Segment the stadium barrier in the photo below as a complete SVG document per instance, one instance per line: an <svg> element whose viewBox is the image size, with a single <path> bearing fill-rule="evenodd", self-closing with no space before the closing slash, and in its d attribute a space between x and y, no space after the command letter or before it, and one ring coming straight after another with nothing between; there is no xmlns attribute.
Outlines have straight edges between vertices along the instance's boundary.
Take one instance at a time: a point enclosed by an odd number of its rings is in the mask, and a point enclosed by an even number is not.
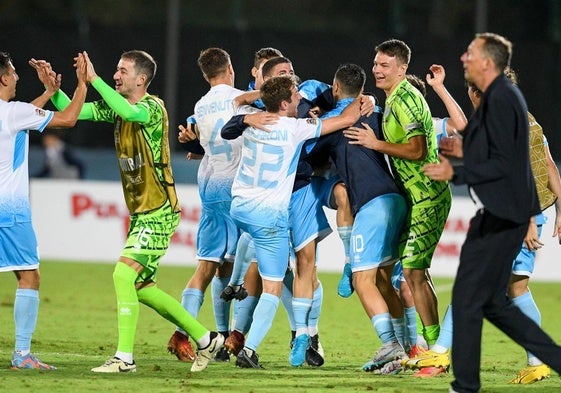
<svg viewBox="0 0 561 393"><path fill-rule="evenodd" d="M115 262L119 256L125 240L129 221L127 208L124 201L120 182L108 181L70 181L46 179L31 179L30 192L34 224L38 236L39 250L42 259L97 262ZM181 221L167 253L162 260L162 264L196 266L196 240L200 211L200 201L196 185L178 185L177 190L182 208ZM453 277L456 272L460 250L471 218L474 213L473 202L467 197L455 196L445 230L434 257L431 272L434 276ZM537 254L536 268L533 279L548 281L561 281L560 246L556 239L551 237L555 212L552 206L545 212L549 219L542 233L542 240L546 244ZM335 229L335 212L329 209L325 209L334 232L321 242L318 249L318 270L323 271L341 271L344 260L343 248Z"/></svg>

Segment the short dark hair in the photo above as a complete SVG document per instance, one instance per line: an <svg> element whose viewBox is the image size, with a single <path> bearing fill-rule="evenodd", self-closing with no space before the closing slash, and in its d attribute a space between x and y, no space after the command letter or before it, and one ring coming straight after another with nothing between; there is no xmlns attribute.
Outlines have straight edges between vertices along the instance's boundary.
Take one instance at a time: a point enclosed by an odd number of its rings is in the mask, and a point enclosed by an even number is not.
<svg viewBox="0 0 561 393"><path fill-rule="evenodd" d="M263 78L269 77L272 70L276 65L281 64L292 64L291 60L285 57L280 56L282 57L276 57L271 59L264 63L264 64L262 68L262 74Z"/></svg>
<svg viewBox="0 0 561 393"><path fill-rule="evenodd" d="M272 47L265 47L256 51L254 57L254 67L258 67L263 60L268 60L277 57L282 57L283 55L280 50L277 49Z"/></svg>
<svg viewBox="0 0 561 393"><path fill-rule="evenodd" d="M146 52L141 50L129 50L131 51L124 52L121 56L122 59L126 59L134 62L134 66L137 74L144 74L148 77L144 86L148 86L153 79L156 73L157 67L156 63L152 56Z"/></svg>
<svg viewBox="0 0 561 393"><path fill-rule="evenodd" d="M483 92L472 82L467 81L466 84L469 90L470 89L477 97L481 97L483 94Z"/></svg>
<svg viewBox="0 0 561 393"><path fill-rule="evenodd" d="M279 111L281 102L284 101L291 103L292 89L297 87L295 79L291 76L280 76L271 78L264 82L260 90L261 98L265 106L267 111L275 113Z"/></svg>
<svg viewBox="0 0 561 393"><path fill-rule="evenodd" d="M418 90L420 91L424 98L425 96L426 98L427 91L425 82L420 78L417 76L413 74L406 74L406 78L408 82L412 85Z"/></svg>
<svg viewBox="0 0 561 393"><path fill-rule="evenodd" d="M476 38L482 39L484 42L482 48L484 54L492 59L498 71L503 72L510 65L512 54L512 43L504 37L494 33L490 33L482 33L476 34Z"/></svg>
<svg viewBox="0 0 561 393"><path fill-rule="evenodd" d="M348 63L346 64L340 65L335 74L334 79L340 83L342 91L345 95L354 97L358 96L361 92L363 88L365 83L366 77L365 71L359 66L355 64Z"/></svg>
<svg viewBox="0 0 561 393"><path fill-rule="evenodd" d="M211 79L225 72L226 72L227 68L230 63L230 57L228 53L224 50L220 48L212 47L214 48L208 48L202 51L201 52L197 61L199 67L207 79Z"/></svg>
<svg viewBox="0 0 561 393"><path fill-rule="evenodd" d="M375 47L375 53L383 53L391 57L395 57L403 64L409 64L411 56L411 51L408 45L404 42L400 40L394 39L389 40L385 41Z"/></svg>
<svg viewBox="0 0 561 393"><path fill-rule="evenodd" d="M10 67L10 62L11 64L12 60L10 56L7 52L0 51L0 76L1 76L8 72Z"/></svg>

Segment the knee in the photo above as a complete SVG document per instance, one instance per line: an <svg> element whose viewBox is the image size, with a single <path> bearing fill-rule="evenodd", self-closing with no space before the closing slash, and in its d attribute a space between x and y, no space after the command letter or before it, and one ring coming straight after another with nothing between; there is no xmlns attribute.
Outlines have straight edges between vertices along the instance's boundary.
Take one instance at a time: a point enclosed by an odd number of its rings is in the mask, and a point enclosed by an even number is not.
<svg viewBox="0 0 561 393"><path fill-rule="evenodd" d="M40 274L38 269L33 270L21 271L16 272L16 276L18 281L18 288L23 289L31 289L38 290L40 286Z"/></svg>

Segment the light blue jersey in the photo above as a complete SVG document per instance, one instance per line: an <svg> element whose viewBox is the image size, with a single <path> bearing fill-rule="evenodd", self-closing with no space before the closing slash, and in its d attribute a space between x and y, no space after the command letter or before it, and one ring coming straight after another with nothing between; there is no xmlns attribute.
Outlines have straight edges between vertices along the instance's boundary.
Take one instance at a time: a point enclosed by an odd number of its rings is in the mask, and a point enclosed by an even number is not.
<svg viewBox="0 0 561 393"><path fill-rule="evenodd" d="M12 226L16 221L26 222L31 220L31 211L29 199L28 152L29 137L27 133L29 129L42 131L53 117L53 112L41 109L31 104L16 101L10 102L0 100L0 222L0 226Z"/></svg>
<svg viewBox="0 0 561 393"><path fill-rule="evenodd" d="M253 238L259 271L262 278L273 281L282 281L285 275L289 256L289 202L291 197L300 151L305 140L318 137L321 130L321 120L313 119L298 119L282 116L276 123L270 126L268 131L251 128L244 130L242 158L232 189L233 198L230 213L240 228L248 232Z"/></svg>
<svg viewBox="0 0 561 393"><path fill-rule="evenodd" d="M205 151L204 169L199 171L198 176L200 197L203 203L223 202L231 200L230 190L239 162L241 151L241 139L226 140L221 137L221 130L224 125L236 112L233 100L244 92L224 84L214 86L196 103L194 116L199 132L200 143Z"/></svg>
<svg viewBox="0 0 561 393"><path fill-rule="evenodd" d="M31 104L20 102L7 102L0 99L0 271L27 270L38 268L39 263L36 238L31 222L31 208L29 198L28 151L29 138L28 129L43 131L54 115L51 111L41 109Z"/></svg>
<svg viewBox="0 0 561 393"><path fill-rule="evenodd" d="M240 221L264 227L269 227L281 224L288 225L288 208L294 182L300 151L304 141L320 136L321 126L321 119L298 119L287 117L281 117L277 122L269 127L270 131L261 130L250 127L244 132L242 158L237 174L232 187L232 203L231 212L233 217Z"/></svg>

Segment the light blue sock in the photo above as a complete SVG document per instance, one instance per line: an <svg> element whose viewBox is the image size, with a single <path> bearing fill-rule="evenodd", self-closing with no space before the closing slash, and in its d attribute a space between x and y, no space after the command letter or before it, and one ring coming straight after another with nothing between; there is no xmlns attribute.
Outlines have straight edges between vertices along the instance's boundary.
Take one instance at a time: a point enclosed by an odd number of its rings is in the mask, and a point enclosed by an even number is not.
<svg viewBox="0 0 561 393"><path fill-rule="evenodd" d="M247 333L252 323L253 319L253 314L258 301L260 299L254 296L249 296L241 301L234 302L235 313L236 317L235 322L234 329L245 334Z"/></svg>
<svg viewBox="0 0 561 393"><path fill-rule="evenodd" d="M337 227L338 234L342 241L344 247L345 261L346 262L350 260L350 242L352 230L352 226L344 226L342 227Z"/></svg>
<svg viewBox="0 0 561 393"><path fill-rule="evenodd" d="M308 323L308 316L312 306L312 299L304 298L292 298L292 307L295 321L296 331L296 336L302 335L307 333Z"/></svg>
<svg viewBox="0 0 561 393"><path fill-rule="evenodd" d="M232 275L229 282L230 285L235 286L242 285L243 283L244 277L251 262L251 261L255 259L255 251L254 247L253 240L247 232L243 232L238 241Z"/></svg>
<svg viewBox="0 0 561 393"><path fill-rule="evenodd" d="M446 311L442 322L440 326L440 332L437 341L433 346L431 350L438 353L443 353L450 349L452 345L453 333L452 305L449 305Z"/></svg>
<svg viewBox="0 0 561 393"><path fill-rule="evenodd" d="M232 302L227 302L220 298L220 295L222 291L227 285L229 281L230 277L222 278L215 276L211 282L211 291L213 304L213 308L217 329L220 332L229 332L230 313L230 309Z"/></svg>
<svg viewBox="0 0 561 393"><path fill-rule="evenodd" d="M410 347L416 345L417 341L417 333L416 310L416 306L411 306L413 307L408 307L404 308L404 315L406 323L406 341Z"/></svg>
<svg viewBox="0 0 561 393"><path fill-rule="evenodd" d="M535 322L536 324L541 325L541 314L536 304L530 291L528 291L522 295L514 298L512 298L512 302L527 316ZM528 363L530 365L538 365L542 363L536 356L531 353L527 351Z"/></svg>
<svg viewBox="0 0 561 393"><path fill-rule="evenodd" d="M203 303L204 297L204 293L198 289L190 288L186 288L182 293L182 299L181 303L184 308L195 318L197 318L200 309ZM178 327L175 329L187 335L188 334Z"/></svg>
<svg viewBox="0 0 561 393"><path fill-rule="evenodd" d="M379 314L375 315L370 319L378 336L383 344L397 341L393 328L391 320L391 316L389 312L387 313Z"/></svg>
<svg viewBox="0 0 561 393"><path fill-rule="evenodd" d="M403 317L399 318L393 318L391 319L393 328L394 329L394 333L399 343L405 348L405 319L406 318Z"/></svg>
<svg viewBox="0 0 561 393"><path fill-rule="evenodd" d="M317 289L313 293L312 303L310 312L308 316L308 329L310 336L314 336L318 334L318 327L319 321L323 300L323 288L321 280Z"/></svg>
<svg viewBox="0 0 561 393"><path fill-rule="evenodd" d="M17 288L15 293L14 310L15 332L15 351L30 351L32 335L35 330L38 315L39 301L38 291L33 289L21 289Z"/></svg>
<svg viewBox="0 0 561 393"><path fill-rule="evenodd" d="M294 318L294 314L292 304L293 292L292 294L293 282L294 276L292 270L286 274L283 282L283 286L281 294L281 300L284 307L286 311L290 326L292 332L296 330L296 323Z"/></svg>
<svg viewBox="0 0 561 393"><path fill-rule="evenodd" d="M262 341L272 325L272 323L279 305L279 298L271 294L263 293L260 298L253 315L253 322L245 343L245 347L255 351Z"/></svg>

